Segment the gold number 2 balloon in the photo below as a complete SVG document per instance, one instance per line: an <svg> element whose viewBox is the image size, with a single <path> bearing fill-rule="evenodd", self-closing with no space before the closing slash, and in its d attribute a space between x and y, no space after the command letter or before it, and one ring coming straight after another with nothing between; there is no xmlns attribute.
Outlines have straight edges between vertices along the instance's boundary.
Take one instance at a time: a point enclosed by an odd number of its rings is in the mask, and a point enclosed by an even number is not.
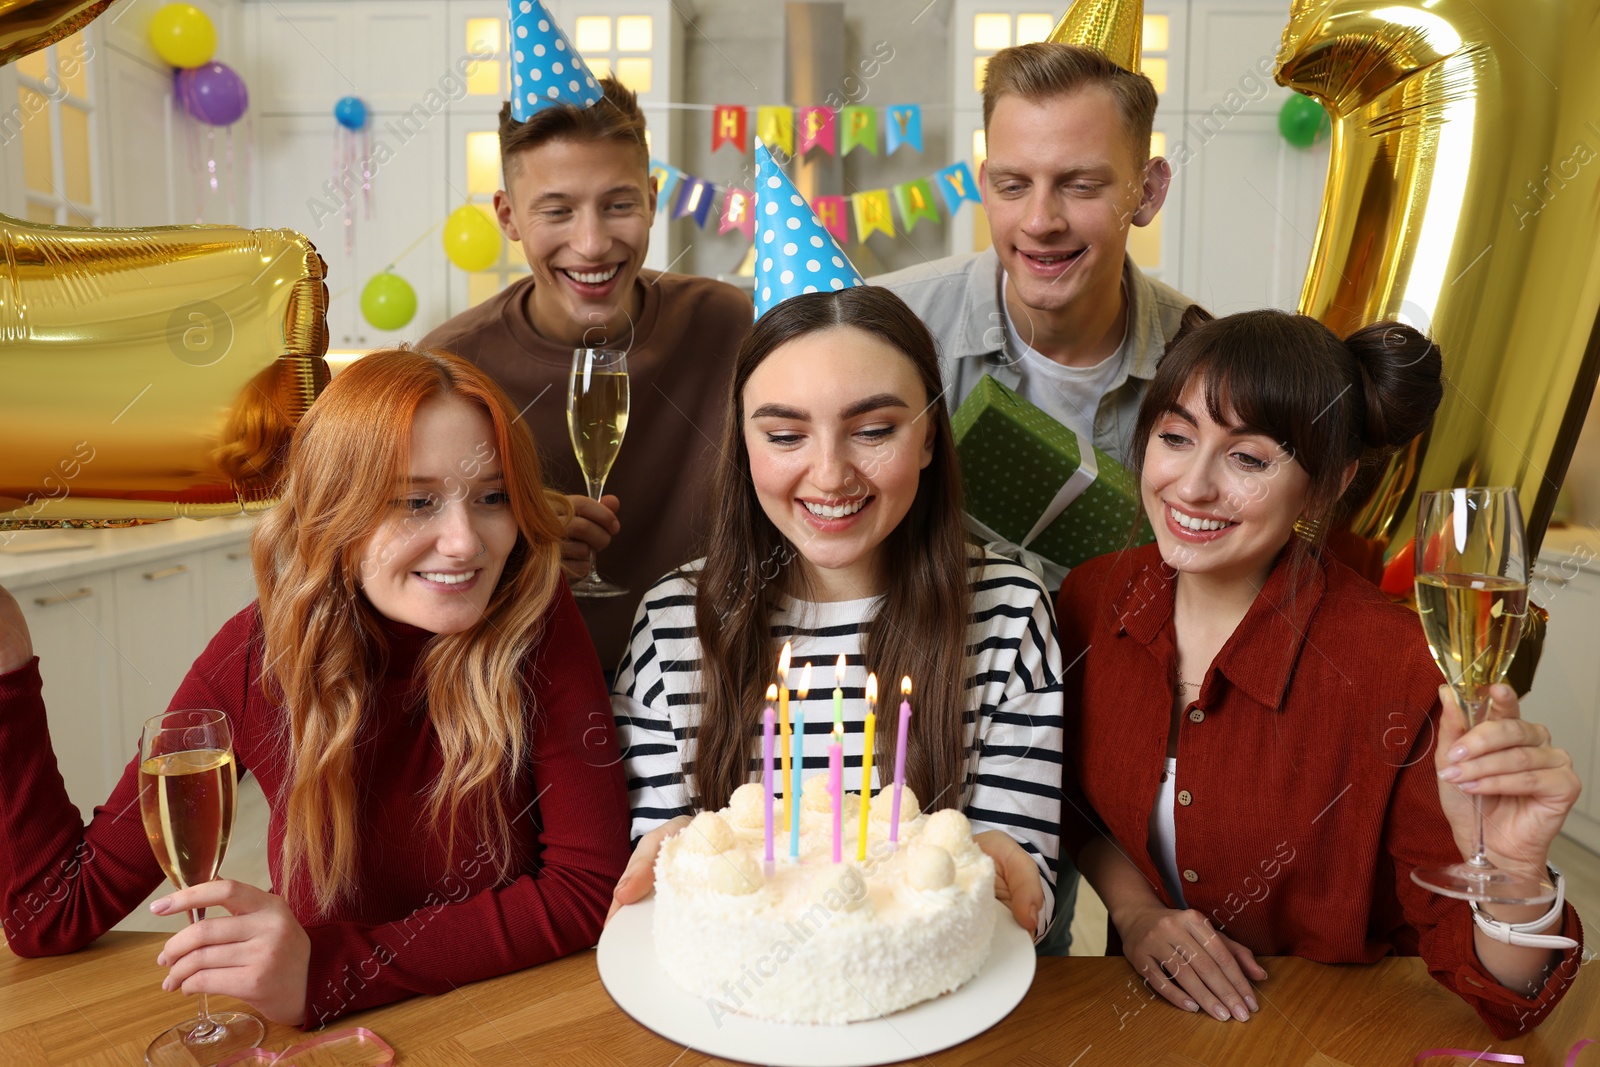
<svg viewBox="0 0 1600 1067"><path fill-rule="evenodd" d="M309 241L297 232L217 226L182 226L136 229L77 229L31 224L0 216L0 529L119 525L184 516L202 518L264 509L276 500L281 461L294 425L327 381L324 265Z"/></svg>
<svg viewBox="0 0 1600 1067"><path fill-rule="evenodd" d="M1401 318L1431 334L1444 353L1446 392L1432 429L1377 480L1353 522L1354 532L1386 543L1391 558L1411 540L1417 490L1460 485L1515 485L1525 505L1532 551L1539 547L1600 370L1600 0L1295 0L1278 55L1277 81L1321 100L1334 120L1328 181L1300 308L1342 334L1374 319Z"/></svg>

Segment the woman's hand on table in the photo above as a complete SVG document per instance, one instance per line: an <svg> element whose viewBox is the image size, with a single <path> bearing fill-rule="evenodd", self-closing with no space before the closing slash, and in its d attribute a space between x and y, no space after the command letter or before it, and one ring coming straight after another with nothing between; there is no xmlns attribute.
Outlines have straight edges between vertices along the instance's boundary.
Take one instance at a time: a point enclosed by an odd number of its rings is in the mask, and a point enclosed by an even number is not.
<svg viewBox="0 0 1600 1067"><path fill-rule="evenodd" d="M0 586L0 674L8 673L25 665L34 655L27 625L19 604L8 591Z"/></svg>
<svg viewBox="0 0 1600 1067"><path fill-rule="evenodd" d="M667 839L682 831L692 821L690 816L678 816L642 836L617 885L606 919L607 924L620 908L644 899L653 889L654 863L662 845Z"/></svg>
<svg viewBox="0 0 1600 1067"><path fill-rule="evenodd" d="M1185 1011L1204 1010L1217 1019L1247 1021L1259 1007L1247 976L1259 982L1268 976L1249 950L1216 930L1199 910L1171 910L1157 902L1154 906L1141 907L1115 920L1125 956L1154 991Z"/></svg>
<svg viewBox="0 0 1600 1067"><path fill-rule="evenodd" d="M620 530L620 522L616 514L620 507L620 501L616 496L607 494L596 500L587 496L567 495L574 514L568 521L561 549L561 561L564 572L570 579L581 579L589 573L596 555L608 547L612 539Z"/></svg>
<svg viewBox="0 0 1600 1067"><path fill-rule="evenodd" d="M974 835L974 842L993 860L995 867L995 898L1008 906L1017 922L1031 937L1036 936L1039 914L1044 902L1044 893L1037 864L1014 838L1002 831L990 830Z"/></svg>
<svg viewBox="0 0 1600 1067"><path fill-rule="evenodd" d="M1466 718L1449 687L1441 686L1442 713L1435 761L1440 780L1440 800L1463 858L1471 857L1474 820L1472 797L1482 797L1485 849L1496 867L1545 878L1549 847L1579 795L1581 786L1568 753L1552 746L1549 729L1521 719L1519 702L1510 686L1498 684L1490 688L1485 719L1468 731Z"/></svg>
<svg viewBox="0 0 1600 1067"><path fill-rule="evenodd" d="M311 940L282 897L234 880L216 880L173 893L150 904L155 914L173 914L205 908L223 907L229 915L208 917L186 927L167 941L156 962L171 969L161 988L229 996L244 1001L272 1021L300 1026L304 1016Z"/></svg>

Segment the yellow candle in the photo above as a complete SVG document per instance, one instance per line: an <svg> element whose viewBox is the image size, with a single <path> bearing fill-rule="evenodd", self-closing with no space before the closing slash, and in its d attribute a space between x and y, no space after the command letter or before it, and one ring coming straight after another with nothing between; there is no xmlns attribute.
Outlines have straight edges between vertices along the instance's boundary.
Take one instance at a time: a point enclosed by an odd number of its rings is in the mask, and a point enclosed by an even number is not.
<svg viewBox="0 0 1600 1067"><path fill-rule="evenodd" d="M858 862L865 862L869 827L868 822L871 796L872 764L876 723L875 709L878 685L874 674L869 673L866 689L867 712L864 723L862 774L860 796L859 829L857 856Z"/></svg>

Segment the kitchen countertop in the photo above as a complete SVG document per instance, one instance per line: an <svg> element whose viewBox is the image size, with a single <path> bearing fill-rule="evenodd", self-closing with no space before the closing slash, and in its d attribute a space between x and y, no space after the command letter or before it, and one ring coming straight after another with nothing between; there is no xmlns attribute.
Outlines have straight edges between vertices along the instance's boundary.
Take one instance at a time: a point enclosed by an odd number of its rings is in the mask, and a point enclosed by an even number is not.
<svg viewBox="0 0 1600 1067"><path fill-rule="evenodd" d="M202 520L181 518L137 527L94 530L49 530L0 533L0 585L11 587L53 582L187 553L197 553L217 546L245 542L258 519L254 515Z"/></svg>

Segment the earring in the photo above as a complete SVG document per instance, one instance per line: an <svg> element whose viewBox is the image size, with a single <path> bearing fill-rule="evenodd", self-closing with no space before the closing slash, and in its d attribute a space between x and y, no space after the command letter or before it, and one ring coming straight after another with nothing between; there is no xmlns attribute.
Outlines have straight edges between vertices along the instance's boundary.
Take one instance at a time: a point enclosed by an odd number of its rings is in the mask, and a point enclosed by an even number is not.
<svg viewBox="0 0 1600 1067"><path fill-rule="evenodd" d="M1321 519L1313 519L1302 516L1294 523L1293 530L1294 534L1309 543L1315 544L1320 538L1323 523Z"/></svg>

